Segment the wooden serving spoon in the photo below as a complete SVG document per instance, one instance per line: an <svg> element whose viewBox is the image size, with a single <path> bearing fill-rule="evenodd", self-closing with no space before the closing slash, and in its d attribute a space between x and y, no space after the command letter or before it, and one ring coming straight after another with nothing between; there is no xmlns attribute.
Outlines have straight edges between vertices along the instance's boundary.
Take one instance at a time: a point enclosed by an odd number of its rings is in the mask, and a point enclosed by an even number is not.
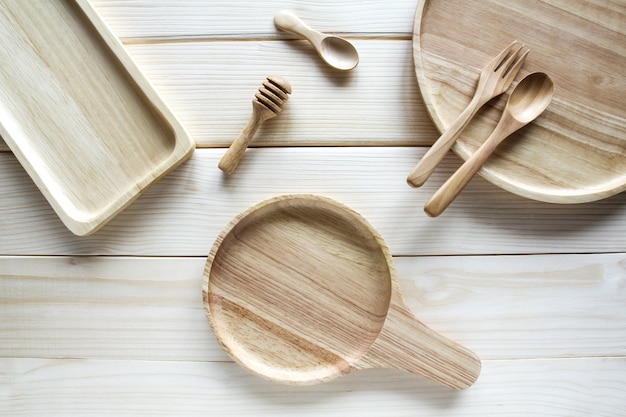
<svg viewBox="0 0 626 417"><path fill-rule="evenodd" d="M351 70L359 63L359 57L356 48L349 42L342 38L322 33L311 28L304 23L294 13L284 10L280 10L274 17L274 22L277 28L292 33L299 35L307 39L313 46L322 59L328 64L333 67L340 70Z"/></svg>
<svg viewBox="0 0 626 417"><path fill-rule="evenodd" d="M247 124L234 141L218 163L218 167L223 171L228 174L232 173L239 163L245 151L251 142L257 130L265 121L274 117L281 112L284 105L292 91L290 83L282 76L275 75L267 77L262 86L256 94L253 103L253 112Z"/></svg>
<svg viewBox="0 0 626 417"><path fill-rule="evenodd" d="M288 384L310 384L323 382L359 369L379 367L395 368L423 375L455 389L463 389L473 384L480 373L481 363L477 356L466 348L433 331L413 316L403 302L391 254L383 239L363 217L351 209L329 198L306 194L282 195L263 201L235 217L217 238L206 263L203 284L203 302L213 331L224 350L244 368L267 379Z"/></svg>
<svg viewBox="0 0 626 417"><path fill-rule="evenodd" d="M424 210L430 217L435 217L441 214L457 196L502 141L510 135L535 119L544 111L551 102L554 92L554 83L546 73L537 72L528 75L518 83L510 95L501 118L493 132L471 157L444 183L425 205Z"/></svg>

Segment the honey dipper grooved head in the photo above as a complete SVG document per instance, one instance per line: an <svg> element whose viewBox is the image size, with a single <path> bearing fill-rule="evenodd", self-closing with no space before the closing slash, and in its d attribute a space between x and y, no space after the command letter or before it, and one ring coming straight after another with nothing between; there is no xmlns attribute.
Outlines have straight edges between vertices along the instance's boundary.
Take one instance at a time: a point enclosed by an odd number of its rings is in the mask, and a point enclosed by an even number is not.
<svg viewBox="0 0 626 417"><path fill-rule="evenodd" d="M282 108L288 99L288 95L292 92L290 83L283 77L279 75L273 75L267 77L263 84L255 96L258 101L274 113L278 113L282 111Z"/></svg>

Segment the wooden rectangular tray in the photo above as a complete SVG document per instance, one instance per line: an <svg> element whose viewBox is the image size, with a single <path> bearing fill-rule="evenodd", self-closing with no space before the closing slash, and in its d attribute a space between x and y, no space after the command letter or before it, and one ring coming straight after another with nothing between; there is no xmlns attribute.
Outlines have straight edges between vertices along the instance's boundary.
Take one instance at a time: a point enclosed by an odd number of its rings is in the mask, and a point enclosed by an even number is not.
<svg viewBox="0 0 626 417"><path fill-rule="evenodd" d="M113 34L86 0L50 0L42 1L0 0L0 63L0 134L64 223L76 235L92 234L127 206L151 185L190 156L196 146Z"/></svg>

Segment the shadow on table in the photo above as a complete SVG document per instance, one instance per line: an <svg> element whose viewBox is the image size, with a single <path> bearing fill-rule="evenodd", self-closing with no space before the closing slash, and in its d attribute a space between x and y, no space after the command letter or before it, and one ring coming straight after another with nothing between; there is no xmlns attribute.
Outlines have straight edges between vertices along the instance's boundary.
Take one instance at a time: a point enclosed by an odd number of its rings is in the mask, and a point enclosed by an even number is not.
<svg viewBox="0 0 626 417"><path fill-rule="evenodd" d="M237 394L258 403L261 409L288 407L292 411L296 411L296 406L307 411L357 411L356 408L362 408L363 413L370 414L377 409L381 412L394 406L415 411L421 410L442 411L453 408L472 388L461 391L454 390L420 376L394 370L382 369L359 370L325 383L306 386L290 386L267 381L253 375L237 378L240 383L244 378L249 384L238 385L241 391Z"/></svg>

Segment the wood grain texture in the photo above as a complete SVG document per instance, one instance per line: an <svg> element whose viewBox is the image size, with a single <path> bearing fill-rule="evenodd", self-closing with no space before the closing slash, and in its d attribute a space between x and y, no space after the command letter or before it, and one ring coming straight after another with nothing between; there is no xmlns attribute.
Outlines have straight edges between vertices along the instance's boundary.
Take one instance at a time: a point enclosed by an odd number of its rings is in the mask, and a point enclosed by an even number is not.
<svg viewBox="0 0 626 417"><path fill-rule="evenodd" d="M499 145L513 134L532 122L543 113L552 100L554 92L554 85L551 79L546 73L536 72L525 76L515 87L510 94L501 116L495 128L479 147L463 164L436 192L424 206L424 211L429 215L435 217L441 214L451 203L473 177L482 167Z"/></svg>
<svg viewBox="0 0 626 417"><path fill-rule="evenodd" d="M623 393L626 389L626 360L622 358L587 358L558 360L486 361L481 379L472 389L461 392L443 389L409 375L380 370L354 374L328 384L300 387L274 385L250 375L232 363L174 361L170 362L15 359L0 359L0 387L4 404L0 415L61 416L77 413L76 400L80 396L80 414L92 416L124 415L187 416L223 415L242 416L347 416L380 415L406 417L418 415L428 417L502 416L523 417L531 415L543 415L577 417L614 417L623 414L626 404Z"/></svg>
<svg viewBox="0 0 626 417"><path fill-rule="evenodd" d="M137 255L160 256L206 256L214 240L227 222L250 205L278 194L293 193L315 193L334 198L360 212L384 237L394 256L407 255L623 252L626 247L626 215L623 211L626 193L594 203L567 206L547 204L518 197L476 178L448 211L437 219L430 219L421 211L424 203L444 179L450 176L460 162L451 155L423 188L413 190L405 182L406 174L423 153L424 149L395 147L377 148L340 148L277 148L251 149L234 174L226 178L216 166L225 149L200 149L186 162L141 196L136 202L93 236L75 237L64 228L11 154L0 153L0 189L3 196L0 200L0 253L10 255Z"/></svg>
<svg viewBox="0 0 626 417"><path fill-rule="evenodd" d="M626 193L580 205L553 205L520 198L477 177L442 217L431 220L420 210L426 200L461 162L449 154L423 189L415 190L405 184L407 174L439 134L427 112L415 77L411 39L416 0L316 1L90 0L142 71L202 148L95 235L80 238L66 229L6 145L0 141L0 339L0 416L130 415L309 416L496 416L613 417L624 413L625 365ZM333 198L357 210L381 233L392 252L406 308L433 330L471 349L483 359L482 375L470 389L458 393L421 377L394 370L366 369L318 386L292 387L264 381L233 363L217 342L206 321L201 294L203 270L212 243L230 219L248 206L281 193L316 193ZM250 101L262 78L276 72L289 78L295 90L282 116L263 125L235 174L225 177L216 164L248 118ZM359 50L361 62L348 76L339 76L322 62L308 44L276 30L271 18L281 7L292 10L317 29L347 37ZM579 15L582 19L622 28L621 14L598 15L592 6ZM472 11L466 8L457 13L469 19ZM621 1L601 5L622 7Z"/></svg>
<svg viewBox="0 0 626 417"><path fill-rule="evenodd" d="M201 294L201 288L206 257L189 258L97 257L0 257L0 314L0 358L81 358L98 360L223 362L229 360L212 333L205 317ZM394 261L398 274L400 291L409 310L435 331L472 349L484 360L553 359L572 357L623 357L626 344L626 313L623 308L626 298L626 254L576 255L395 257Z"/></svg>
<svg viewBox="0 0 626 417"><path fill-rule="evenodd" d="M117 39L102 23L87 2L65 3L59 1L31 4L6 0L2 4L0 14L0 36L4 41L0 59L5 62L0 78L0 132L46 198L68 228L77 235L91 234L131 203L143 191L189 156L194 149L193 142L130 58Z"/></svg>
<svg viewBox="0 0 626 417"><path fill-rule="evenodd" d="M438 164L453 146L458 137L467 126L480 108L488 102L506 91L511 85L522 66L529 52L528 48L517 41L513 41L493 58L481 69L472 98L468 104L457 116L436 141L407 177L407 182L412 186L419 187L428 179Z"/></svg>
<svg viewBox="0 0 626 417"><path fill-rule="evenodd" d="M216 42L189 41L172 43L128 44L126 48L141 70L173 111L199 147L227 147L249 118L249 104L260 81L269 74L281 74L289 79L295 91L279 120L271 121L260 131L252 146L398 146L431 145L438 135L422 100L413 68L411 40L354 40L359 51L361 63L356 69L344 74L327 67L304 41L252 40L241 42L227 40ZM9 150L0 138L0 150ZM359 129L346 129L346 126L359 126Z"/></svg>
<svg viewBox="0 0 626 417"><path fill-rule="evenodd" d="M249 103L260 81L269 74L280 74L290 81L294 91L279 119L268 121L251 146L396 146L430 145L438 135L421 98L413 67L411 40L354 40L360 56L360 66L349 72L338 72L324 64L307 42L298 40L253 40L245 42L225 41L127 45L129 52L190 133L199 147L229 146L249 116Z"/></svg>
<svg viewBox="0 0 626 417"><path fill-rule="evenodd" d="M397 0L392 3L382 0L375 0L334 2L296 1L292 0L284 1L270 0L257 3L252 8L246 0L198 2L191 0L92 0L93 5L118 35L127 42L142 42L167 41L180 39L233 38L248 39L255 38L288 37L291 36L277 31L272 20L275 13L282 9L288 9L296 13L309 24L319 30L339 34L362 37L411 38L415 3L411 0ZM162 21L167 21L168 25L163 25Z"/></svg>
<svg viewBox="0 0 626 417"><path fill-rule="evenodd" d="M421 375L456 389L465 389L475 382L480 372L480 360L473 352L435 332L417 319L407 310L402 299L392 258L383 238L360 214L332 199L310 194L290 194L275 197L256 204L234 218L218 237L208 257L203 280L203 300L209 321L218 341L234 360L250 371L273 381L298 385L325 382L358 369L375 368L394 368Z"/></svg>
<svg viewBox="0 0 626 417"><path fill-rule="evenodd" d="M520 76L537 71L546 72L553 78L556 88L553 102L544 114L531 125L518 132L492 155L478 173L506 190L531 198L557 203L577 203L597 200L626 190L626 104L623 99L626 94L626 85L623 81L623 69L626 65L626 3L595 1L585 3L558 1L531 0L512 3L504 1L455 1L421 0L418 4L414 33L414 54L418 79L429 112L440 130L447 128L471 99L481 65L515 38L531 49ZM453 149L464 159L468 159L493 129L502 109L503 99L485 108L457 141Z"/></svg>

